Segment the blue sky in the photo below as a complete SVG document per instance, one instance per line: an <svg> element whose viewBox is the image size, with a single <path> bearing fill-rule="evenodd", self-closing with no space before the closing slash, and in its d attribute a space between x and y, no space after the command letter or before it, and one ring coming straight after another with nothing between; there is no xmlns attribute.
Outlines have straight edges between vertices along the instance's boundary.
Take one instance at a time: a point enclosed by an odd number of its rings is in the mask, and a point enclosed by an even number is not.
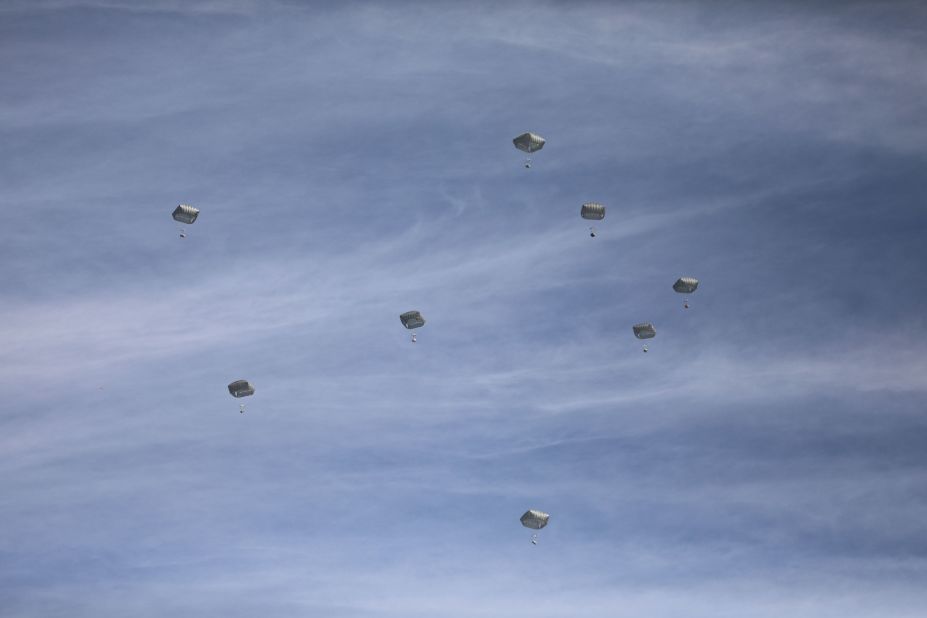
<svg viewBox="0 0 927 618"><path fill-rule="evenodd" d="M4 292L0 309L0 609L5 616L523 617L915 617L927 607L927 327L924 315L927 12L915 2L779 3L393 3L9 1L0 4L0 182ZM528 129L548 139L529 171L510 140ZM517 519L529 507L552 514L537 547ZM169 213L182 201L202 211L180 240ZM589 200L609 208L593 240L578 210ZM243 416L225 386L240 377L257 386ZM702 280L688 312L670 286L684 274ZM428 321L413 347L397 315L418 308ZM630 326L652 320L658 333L644 356Z"/></svg>

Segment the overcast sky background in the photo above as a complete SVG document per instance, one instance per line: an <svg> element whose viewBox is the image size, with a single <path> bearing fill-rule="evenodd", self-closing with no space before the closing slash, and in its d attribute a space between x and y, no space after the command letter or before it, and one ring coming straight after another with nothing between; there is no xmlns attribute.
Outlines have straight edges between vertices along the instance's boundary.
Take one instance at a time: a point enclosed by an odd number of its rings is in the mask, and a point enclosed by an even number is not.
<svg viewBox="0 0 927 618"><path fill-rule="evenodd" d="M917 2L439 3L154 2L5 1L0 4L0 253L4 280L0 319L0 611L5 617L564 617L923 617L927 601L927 212L927 10ZM510 140L528 129L548 139L529 171ZM180 201L199 207L201 216L182 241L169 214ZM535 547L517 519L529 507L552 514ZM584 201L601 201L609 209L593 240L578 210ZM240 377L257 386L243 416L225 386ZM428 321L413 346L397 315L418 308ZM687 312L671 284L685 274L702 280ZM645 356L630 327L651 320L658 331Z"/></svg>

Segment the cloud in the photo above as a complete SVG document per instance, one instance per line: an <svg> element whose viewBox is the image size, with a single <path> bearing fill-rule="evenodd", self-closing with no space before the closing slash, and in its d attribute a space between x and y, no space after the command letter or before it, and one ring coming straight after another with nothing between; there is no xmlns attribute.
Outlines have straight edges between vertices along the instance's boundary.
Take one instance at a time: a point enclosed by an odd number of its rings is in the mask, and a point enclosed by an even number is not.
<svg viewBox="0 0 927 618"><path fill-rule="evenodd" d="M0 602L5 615L397 615L915 616L924 605L923 409L925 364L920 215L923 81L909 63L921 51L919 6L900 4L739 8L671 3L611 6L593 3L456 6L211 3L188 5L63 2L4 5L2 130L9 155L0 164L7 219L0 248L7 279L0 317L1 483ZM549 139L529 171L509 140L526 129ZM180 200L201 207L201 218L180 241L167 215ZM536 548L517 518L527 508L543 508L553 515ZM590 199L609 207L594 241L577 212ZM258 386L243 415L224 385L242 376ZM684 273L703 281L687 312L670 284ZM397 315L414 307L429 320L413 346ZM652 320L659 333L645 356L629 326Z"/></svg>

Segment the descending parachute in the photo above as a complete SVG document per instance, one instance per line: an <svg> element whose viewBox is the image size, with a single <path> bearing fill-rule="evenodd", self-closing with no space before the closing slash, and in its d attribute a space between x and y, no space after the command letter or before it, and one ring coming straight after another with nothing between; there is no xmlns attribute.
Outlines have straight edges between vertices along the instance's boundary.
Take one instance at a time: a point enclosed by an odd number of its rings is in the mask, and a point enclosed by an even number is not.
<svg viewBox="0 0 927 618"><path fill-rule="evenodd" d="M654 326L650 323L640 323L633 326L633 331L636 338L644 340L655 337L656 333ZM648 346L644 345L642 350L646 353L648 350Z"/></svg>
<svg viewBox="0 0 927 618"><path fill-rule="evenodd" d="M602 204L594 202L582 204L581 211L581 218L589 220L604 220L606 207ZM590 227L590 236L595 237L596 235L594 227Z"/></svg>
<svg viewBox="0 0 927 618"><path fill-rule="evenodd" d="M593 202L582 204L581 213L582 218L590 220L602 220L605 216L605 206L599 203Z"/></svg>
<svg viewBox="0 0 927 618"><path fill-rule="evenodd" d="M536 134L529 132L525 132L512 140L516 148L528 154L541 150L544 146L546 142L544 138ZM530 156L526 157L525 165L526 169L531 167L531 161Z"/></svg>
<svg viewBox="0 0 927 618"><path fill-rule="evenodd" d="M535 530L539 530L543 528L548 524L549 514L534 509L530 509L521 516L520 521L524 527ZM532 534L531 542L536 545L538 541L538 533Z"/></svg>
<svg viewBox="0 0 927 618"><path fill-rule="evenodd" d="M228 386L228 390L233 397L240 398L252 396L255 392L255 388L249 381L242 379L231 382ZM243 402L240 406L240 412L243 413L246 405Z"/></svg>
<svg viewBox="0 0 927 618"><path fill-rule="evenodd" d="M673 288L677 293L688 294L686 295L693 293L697 288L699 283L698 279L690 277L681 277L674 283ZM688 297L684 301L684 308L689 309Z"/></svg>
<svg viewBox="0 0 927 618"><path fill-rule="evenodd" d="M411 330L424 326L425 320L419 311L411 310L400 315L400 320L405 328ZM413 330L411 337L412 344L416 342L416 335Z"/></svg>
<svg viewBox="0 0 927 618"><path fill-rule="evenodd" d="M199 212L198 208L183 204L179 204L172 213L172 218L176 221L186 224L190 224L194 223L198 216Z"/></svg>
<svg viewBox="0 0 927 618"><path fill-rule="evenodd" d="M178 222L179 234L181 238L185 238L186 234L183 225L192 225L197 219L199 212L198 208L183 204L179 204L172 213L172 218L177 222Z"/></svg>

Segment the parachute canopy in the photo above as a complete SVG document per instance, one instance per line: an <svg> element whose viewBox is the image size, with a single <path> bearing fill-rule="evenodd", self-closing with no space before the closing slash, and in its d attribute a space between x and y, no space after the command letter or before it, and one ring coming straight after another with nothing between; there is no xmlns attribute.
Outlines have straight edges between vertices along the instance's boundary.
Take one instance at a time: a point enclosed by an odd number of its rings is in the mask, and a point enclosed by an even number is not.
<svg viewBox="0 0 927 618"><path fill-rule="evenodd" d="M255 392L255 388L249 381L241 379L233 382L228 385L228 389L231 395L237 398L245 397L253 395Z"/></svg>
<svg viewBox="0 0 927 618"><path fill-rule="evenodd" d="M583 219L598 220L602 220L605 216L605 206L599 203L591 202L582 205L581 210L581 215Z"/></svg>
<svg viewBox="0 0 927 618"><path fill-rule="evenodd" d="M404 313L400 315L400 319L404 327L408 329L413 329L421 327L425 324L425 320L419 311L413 310Z"/></svg>
<svg viewBox="0 0 927 618"><path fill-rule="evenodd" d="M633 326L634 335L639 339L647 339L655 337L656 333L654 326L650 323L640 323Z"/></svg>
<svg viewBox="0 0 927 618"><path fill-rule="evenodd" d="M695 292L699 283L698 279L690 277L681 277L673 285L673 289L678 293L689 294Z"/></svg>
<svg viewBox="0 0 927 618"><path fill-rule="evenodd" d="M539 530L547 525L549 518L549 514L536 510L532 509L525 512L520 519L522 525L528 528Z"/></svg>
<svg viewBox="0 0 927 618"><path fill-rule="evenodd" d="M530 132L526 132L513 139L513 142L516 148L529 154L542 149L547 141L544 138L536 134Z"/></svg>
<svg viewBox="0 0 927 618"><path fill-rule="evenodd" d="M184 204L180 204L175 209L171 215L174 220L184 224L193 224L198 217L199 211L197 208Z"/></svg>

